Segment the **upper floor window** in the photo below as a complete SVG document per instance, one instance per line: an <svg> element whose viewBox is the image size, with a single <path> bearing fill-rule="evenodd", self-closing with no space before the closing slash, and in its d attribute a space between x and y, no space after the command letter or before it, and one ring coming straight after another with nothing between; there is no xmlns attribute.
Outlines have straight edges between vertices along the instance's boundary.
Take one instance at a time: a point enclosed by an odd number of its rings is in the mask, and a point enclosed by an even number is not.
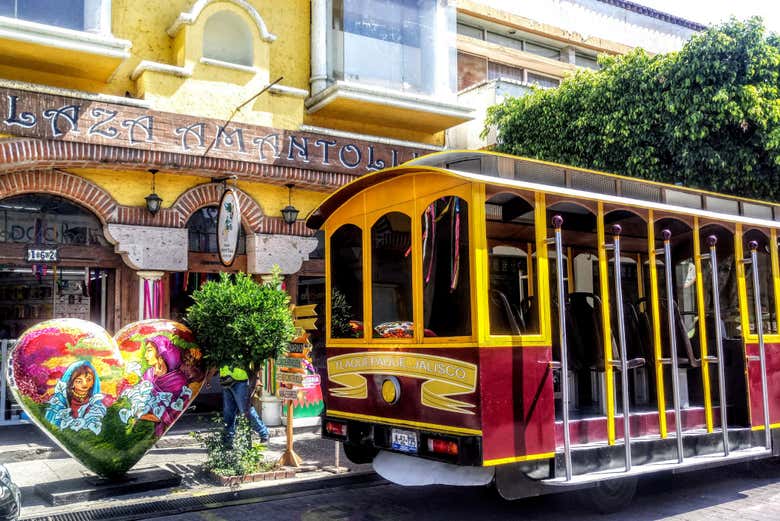
<svg viewBox="0 0 780 521"><path fill-rule="evenodd" d="M0 0L0 16L14 18L68 29L85 30L85 11L94 4L99 6L100 2L85 0Z"/></svg>
<svg viewBox="0 0 780 521"><path fill-rule="evenodd" d="M203 57L224 62L248 66L253 66L253 38L248 26L241 17L231 11L220 11L211 16L205 23L203 43Z"/></svg>
<svg viewBox="0 0 780 521"><path fill-rule="evenodd" d="M545 88L554 88L560 86L560 81L559 79L546 76L534 73L528 72L527 75L527 83L539 86Z"/></svg>
<svg viewBox="0 0 780 521"><path fill-rule="evenodd" d="M486 34L486 41L500 45L506 47L513 48L520 51L524 50L524 42L521 40L500 34L488 31Z"/></svg>
<svg viewBox="0 0 780 521"><path fill-rule="evenodd" d="M524 81L524 70L521 68L490 61L488 63L488 80L499 79L510 79L522 82Z"/></svg>
<svg viewBox="0 0 780 521"><path fill-rule="evenodd" d="M332 24L329 36L330 66L330 76L334 79L354 82L415 93L432 94L437 90L437 69L443 69L441 60L454 60L454 46L451 52L441 49L441 35L447 33L448 28L442 26L437 11L441 9L451 9L434 0L332 0ZM454 73L451 80L454 85ZM454 33L454 16L452 22Z"/></svg>
<svg viewBox="0 0 780 521"><path fill-rule="evenodd" d="M582 67L589 68L595 70L599 70L600 66L596 57L589 56L577 53L575 55L575 65Z"/></svg>

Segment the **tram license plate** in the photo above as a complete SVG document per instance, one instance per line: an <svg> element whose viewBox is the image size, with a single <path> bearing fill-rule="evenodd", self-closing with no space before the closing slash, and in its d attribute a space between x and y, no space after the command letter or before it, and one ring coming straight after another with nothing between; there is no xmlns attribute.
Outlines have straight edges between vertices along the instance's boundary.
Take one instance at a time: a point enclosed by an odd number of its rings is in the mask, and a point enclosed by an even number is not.
<svg viewBox="0 0 780 521"><path fill-rule="evenodd" d="M398 429L391 429L391 449L409 453L417 453L418 447L417 435L414 431L410 431Z"/></svg>

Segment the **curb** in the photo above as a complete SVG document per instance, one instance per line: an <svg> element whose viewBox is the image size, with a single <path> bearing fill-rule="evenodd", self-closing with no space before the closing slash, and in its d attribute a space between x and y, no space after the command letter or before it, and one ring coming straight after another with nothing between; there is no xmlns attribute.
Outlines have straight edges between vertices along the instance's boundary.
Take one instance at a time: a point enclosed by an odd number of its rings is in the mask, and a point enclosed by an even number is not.
<svg viewBox="0 0 780 521"><path fill-rule="evenodd" d="M345 474L307 479L307 480L276 485L216 492L211 494L203 494L203 490L155 500L145 498L121 505L106 507L95 507L88 504L79 509L77 505L69 505L67 510L55 513L20 518L21 521L126 521L138 519L145 519L234 506L292 498L296 496L328 491L381 485L388 482L372 471L365 471Z"/></svg>
<svg viewBox="0 0 780 521"><path fill-rule="evenodd" d="M0 464L13 463L69 457L60 447L37 444L39 443L31 443L26 445L16 445L10 450L4 450L0 445ZM160 449L197 447L201 445L187 433L183 432L169 433L162 437L150 450ZM299 427L294 430L294 436L309 434L320 434L320 426L304 427ZM286 427L269 427L270 438L286 437ZM204 432L208 429L193 429L193 432Z"/></svg>

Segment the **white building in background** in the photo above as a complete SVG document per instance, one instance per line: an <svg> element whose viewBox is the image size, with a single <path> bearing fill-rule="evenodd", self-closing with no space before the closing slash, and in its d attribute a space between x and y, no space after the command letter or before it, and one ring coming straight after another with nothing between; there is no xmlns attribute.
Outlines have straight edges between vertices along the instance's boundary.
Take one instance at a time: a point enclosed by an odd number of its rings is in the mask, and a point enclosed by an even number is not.
<svg viewBox="0 0 780 521"><path fill-rule="evenodd" d="M523 95L535 86L546 88L556 88L563 78L581 68L598 69L598 54L624 54L639 46L654 54L679 50L693 34L707 26L624 0L457 0L458 104L474 108L473 120L447 130L447 147L458 149L483 148L495 144L495 136L491 133L485 140L480 137L488 107L502 102L505 97Z"/></svg>

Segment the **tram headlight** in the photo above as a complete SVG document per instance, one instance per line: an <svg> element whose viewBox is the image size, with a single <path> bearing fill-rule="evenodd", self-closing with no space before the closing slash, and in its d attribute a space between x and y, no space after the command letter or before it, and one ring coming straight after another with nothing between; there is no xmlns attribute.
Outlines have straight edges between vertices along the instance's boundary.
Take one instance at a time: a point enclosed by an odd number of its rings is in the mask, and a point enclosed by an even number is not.
<svg viewBox="0 0 780 521"><path fill-rule="evenodd" d="M382 381L381 388L381 396L385 402L391 405L396 404L400 396L400 385L397 378L393 376L389 376Z"/></svg>

